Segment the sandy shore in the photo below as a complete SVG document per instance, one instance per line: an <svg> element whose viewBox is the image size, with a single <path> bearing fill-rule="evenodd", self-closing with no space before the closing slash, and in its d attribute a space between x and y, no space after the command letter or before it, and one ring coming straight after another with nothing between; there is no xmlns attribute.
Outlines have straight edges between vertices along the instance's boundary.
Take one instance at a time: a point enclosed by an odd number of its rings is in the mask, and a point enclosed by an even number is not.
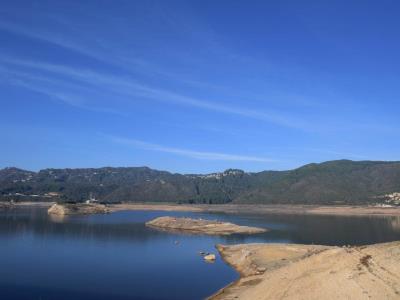
<svg viewBox="0 0 400 300"><path fill-rule="evenodd" d="M201 208L193 205L189 205L167 204L142 204L128 203L125 203L121 204L110 204L109 207L111 211L134 210L162 211L178 211L197 212L201 212L204 210Z"/></svg>
<svg viewBox="0 0 400 300"><path fill-rule="evenodd" d="M386 207L364 206L334 206L300 205L243 205L228 204L224 205L208 205L203 208L203 211L233 213L245 213L268 214L300 214L323 215L347 215L352 216L361 215L385 215L400 216L400 207Z"/></svg>
<svg viewBox="0 0 400 300"><path fill-rule="evenodd" d="M209 299L247 299L251 300L266 299L400 299L400 242L388 243L357 247L337 247L288 244L249 244L229 246L217 246L223 258L239 272L241 276L239 280L215 294Z"/></svg>
<svg viewBox="0 0 400 300"><path fill-rule="evenodd" d="M345 215L352 216L375 215L400 216L400 207L385 207L363 206L326 206L304 205L237 205L233 204L217 205L188 205L166 204L122 204L110 205L110 209L113 211L126 210L150 210L173 211L206 212L238 213L261 214L300 214L323 215Z"/></svg>
<svg viewBox="0 0 400 300"><path fill-rule="evenodd" d="M267 229L255 227L245 226L240 226L229 222L225 222L209 220L200 219L184 218L178 218L166 216L164 217L160 217L150 221L146 222L147 226L162 230L195 234L220 235L228 235L237 233L244 234L251 234L262 233L267 231Z"/></svg>
<svg viewBox="0 0 400 300"><path fill-rule="evenodd" d="M133 203L124 203L122 204L113 204L107 205L111 212L126 210L140 210L163 211L202 212L229 213L236 214L240 213L255 214L299 214L322 215L360 216L374 215L383 216L400 216L400 207L386 207L364 206L328 206L306 205L243 205L239 204L209 205L188 205L149 203L143 203L139 204ZM49 207L55 202L18 202L14 204L15 207L22 206L32 206Z"/></svg>
<svg viewBox="0 0 400 300"><path fill-rule="evenodd" d="M31 202L26 201L28 202L15 202L11 204L8 202L0 203L6 206L17 207L49 207L55 203L55 202Z"/></svg>

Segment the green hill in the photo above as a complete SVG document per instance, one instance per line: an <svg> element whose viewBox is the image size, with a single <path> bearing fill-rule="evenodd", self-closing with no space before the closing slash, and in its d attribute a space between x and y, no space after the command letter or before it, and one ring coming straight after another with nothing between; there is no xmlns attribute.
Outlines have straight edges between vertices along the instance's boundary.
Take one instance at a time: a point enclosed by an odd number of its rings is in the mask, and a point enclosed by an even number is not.
<svg viewBox="0 0 400 300"><path fill-rule="evenodd" d="M384 198L376 198L389 194L400 191L400 162L379 162L365 161L357 162L345 160L339 161L332 161L319 164L310 164L291 171L276 181L263 184L256 188L241 194L235 201L243 203L286 203L325 204L344 203L348 204L376 202L380 202Z"/></svg>
<svg viewBox="0 0 400 300"><path fill-rule="evenodd" d="M400 162L353 161L342 160L308 165L289 171L265 171L257 173L247 173L241 170L230 169L223 172L203 175L195 174L176 174L151 169L146 167L81 169L47 169L36 172L32 172L15 168L7 168L0 170L0 200L59 201L84 201L91 195L104 202L166 202L189 203L284 203L313 204L362 204L383 202L389 198L385 195L400 192Z"/></svg>

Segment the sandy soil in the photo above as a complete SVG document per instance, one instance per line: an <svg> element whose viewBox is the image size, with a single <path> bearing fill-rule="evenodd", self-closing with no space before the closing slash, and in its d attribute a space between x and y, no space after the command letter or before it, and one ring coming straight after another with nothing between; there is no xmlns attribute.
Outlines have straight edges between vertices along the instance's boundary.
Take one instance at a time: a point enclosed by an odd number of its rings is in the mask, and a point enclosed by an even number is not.
<svg viewBox="0 0 400 300"><path fill-rule="evenodd" d="M16 207L34 207L49 208L54 204L56 203L54 202L18 202L13 205Z"/></svg>
<svg viewBox="0 0 400 300"><path fill-rule="evenodd" d="M386 207L364 206L327 206L305 205L238 205L234 204L216 205L188 205L166 204L134 204L127 203L123 204L110 205L110 209L113 211L126 210L151 210L174 211L207 212L239 213L260 214L301 214L324 215L347 215L351 216L376 215L400 216L400 207Z"/></svg>
<svg viewBox="0 0 400 300"><path fill-rule="evenodd" d="M26 207L32 207L30 206L39 207L49 207L55 203L53 202L16 202L12 203L8 202L0 202L0 208L7 208Z"/></svg>
<svg viewBox="0 0 400 300"><path fill-rule="evenodd" d="M251 300L264 299L378 299L400 299L400 242L394 242L360 247L335 247L308 245L284 244L251 244L228 246L217 245L217 247L224 259L236 269L242 276L239 280L215 294L209 299L247 299Z"/></svg>
<svg viewBox="0 0 400 300"><path fill-rule="evenodd" d="M351 216L356 215L385 215L400 216L400 207L386 207L364 206L328 206L306 205L243 205L227 204L225 205L208 205L203 207L203 211L234 213L246 213L269 214L302 214L325 215L347 215Z"/></svg>
<svg viewBox="0 0 400 300"><path fill-rule="evenodd" d="M158 229L159 228L163 230L178 232L187 232L197 234L220 235L228 235L236 233L249 234L253 234L260 233L268 231L263 228L252 227L246 226L240 226L232 223L226 222L214 221L201 219L181 218L170 217L166 216L157 218L146 223L147 226L153 227Z"/></svg>
<svg viewBox="0 0 400 300"><path fill-rule="evenodd" d="M111 211L107 208L107 206L100 204L53 204L48 210L49 215L50 214L59 215L65 215L86 214L98 214L107 213Z"/></svg>
<svg viewBox="0 0 400 300"><path fill-rule="evenodd" d="M198 212L202 212L203 210L202 208L195 206L189 205L167 204L142 204L128 203L125 203L121 204L110 204L109 207L111 211L134 210L160 211L179 211Z"/></svg>
<svg viewBox="0 0 400 300"><path fill-rule="evenodd" d="M400 216L400 207L386 207L364 206L328 206L306 205L243 205L239 204L211 205L190 205L143 203L144 204L128 203L122 204L111 204L107 206L111 212L115 211L128 210L178 211L199 212L221 212L226 213L273 214L300 214L323 215L336 215L359 216L371 215L394 216ZM40 206L49 207L55 203L43 202L19 202L14 204L14 206Z"/></svg>

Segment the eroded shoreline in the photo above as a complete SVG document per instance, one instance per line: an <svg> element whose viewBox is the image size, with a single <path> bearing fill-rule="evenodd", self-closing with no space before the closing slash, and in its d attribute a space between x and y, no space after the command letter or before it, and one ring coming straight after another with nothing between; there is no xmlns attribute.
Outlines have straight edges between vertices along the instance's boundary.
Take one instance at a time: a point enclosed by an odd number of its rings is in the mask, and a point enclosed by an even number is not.
<svg viewBox="0 0 400 300"><path fill-rule="evenodd" d="M112 212L127 210L135 211L137 210L160 211L198 212L210 213L253 214L279 214L312 215L327 215L350 216L400 216L400 207L394 207L358 206L339 206L317 205L275 205L253 204L246 205L238 204L225 204L221 205L217 204L194 205L184 204L180 205L176 204L158 204L134 203L123 203L121 204L111 204L107 205L108 209ZM15 202L12 207L24 207L28 206L45 207L50 207L55 202Z"/></svg>
<svg viewBox="0 0 400 300"><path fill-rule="evenodd" d="M400 216L400 207L387 207L365 206L332 206L310 205L262 205L255 204L253 205L230 204L225 204L221 205L215 204L210 205L160 204L141 204L127 203L125 204L112 204L109 206L111 211L130 210L151 210L176 211L222 213L228 213L237 214L241 213L254 214L294 214L299 215L303 214L316 215L329 215L352 216L365 216L369 215L386 216Z"/></svg>
<svg viewBox="0 0 400 300"><path fill-rule="evenodd" d="M240 273L241 277L235 282L222 289L208 299L214 300L231 299L319 299L400 299L400 242L392 242L366 246L348 247L324 246L292 244L245 244L229 246L219 245L217 247L223 259Z"/></svg>

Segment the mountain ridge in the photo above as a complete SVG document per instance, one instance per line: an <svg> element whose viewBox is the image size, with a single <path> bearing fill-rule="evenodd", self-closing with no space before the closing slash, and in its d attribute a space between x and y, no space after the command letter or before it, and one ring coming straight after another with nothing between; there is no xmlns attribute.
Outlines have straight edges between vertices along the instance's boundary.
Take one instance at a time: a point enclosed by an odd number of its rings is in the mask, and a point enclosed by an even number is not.
<svg viewBox="0 0 400 300"><path fill-rule="evenodd" d="M189 203L254 203L277 204L357 204L384 203L390 200L389 195L400 191L400 161L364 161L336 160L319 163L311 163L292 170L277 171L246 172L239 169L228 169L224 171L206 174L182 174L156 170L145 166L139 167L66 168L62 169L48 168L35 172L12 167L0 169L0 200L59 201L83 201L92 196L103 202L166 202Z"/></svg>

